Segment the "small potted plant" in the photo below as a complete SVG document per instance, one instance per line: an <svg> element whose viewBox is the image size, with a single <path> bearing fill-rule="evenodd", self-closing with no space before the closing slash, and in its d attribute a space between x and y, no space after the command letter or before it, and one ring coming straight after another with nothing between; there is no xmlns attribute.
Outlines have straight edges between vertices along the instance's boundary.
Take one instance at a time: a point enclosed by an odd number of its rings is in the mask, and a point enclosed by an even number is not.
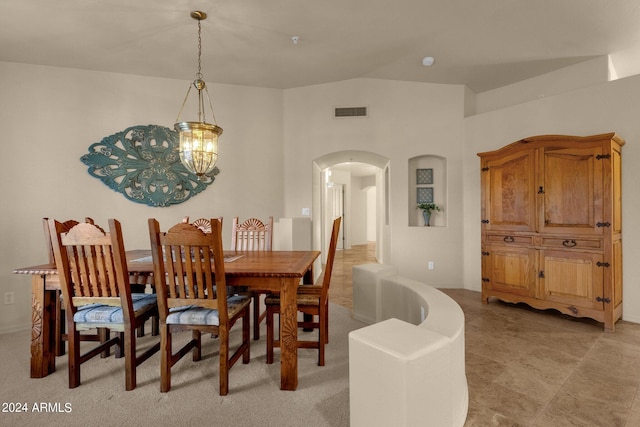
<svg viewBox="0 0 640 427"><path fill-rule="evenodd" d="M421 203L417 205L417 208L422 210L425 226L429 226L430 218L433 211L441 211L441 208L437 205L433 203Z"/></svg>

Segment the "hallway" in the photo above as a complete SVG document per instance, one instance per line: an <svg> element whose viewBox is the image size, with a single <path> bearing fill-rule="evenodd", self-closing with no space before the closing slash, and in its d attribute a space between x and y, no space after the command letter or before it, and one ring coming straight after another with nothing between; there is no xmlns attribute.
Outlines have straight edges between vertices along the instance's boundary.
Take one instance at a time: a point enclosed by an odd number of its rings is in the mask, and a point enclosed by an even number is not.
<svg viewBox="0 0 640 427"><path fill-rule="evenodd" d="M375 242L369 242L368 244L360 245L353 245L351 249L345 250L337 250L335 255L334 264L330 287L329 299L332 302L350 309L353 309L352 298L352 266L357 265L371 263L376 263L375 252Z"/></svg>

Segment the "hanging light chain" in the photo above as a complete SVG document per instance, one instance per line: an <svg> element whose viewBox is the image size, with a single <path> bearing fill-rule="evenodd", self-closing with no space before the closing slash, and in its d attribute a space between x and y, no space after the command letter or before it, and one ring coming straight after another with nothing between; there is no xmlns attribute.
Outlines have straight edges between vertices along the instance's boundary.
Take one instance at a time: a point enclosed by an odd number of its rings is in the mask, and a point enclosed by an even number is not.
<svg viewBox="0 0 640 427"><path fill-rule="evenodd" d="M198 23L198 71L196 77L196 78L200 80L202 79L201 66L201 52L202 48L201 33L201 19L197 19Z"/></svg>

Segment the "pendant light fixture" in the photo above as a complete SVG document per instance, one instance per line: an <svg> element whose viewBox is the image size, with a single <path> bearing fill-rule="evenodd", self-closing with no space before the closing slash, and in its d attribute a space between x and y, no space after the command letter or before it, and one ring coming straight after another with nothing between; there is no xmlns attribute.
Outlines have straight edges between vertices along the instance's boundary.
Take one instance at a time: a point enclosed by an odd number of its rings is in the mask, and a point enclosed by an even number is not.
<svg viewBox="0 0 640 427"><path fill-rule="evenodd" d="M197 175L199 180L204 180L206 175L212 171L216 165L218 154L218 138L224 130L217 126L209 94L201 72L201 21L207 18L206 12L194 11L189 15L198 22L198 69L195 80L190 84L174 126L179 135L179 154L182 162L189 171ZM180 121L181 115L193 86L198 92L198 121ZM206 94L211 112L211 118L214 124L207 123L205 115L204 91Z"/></svg>

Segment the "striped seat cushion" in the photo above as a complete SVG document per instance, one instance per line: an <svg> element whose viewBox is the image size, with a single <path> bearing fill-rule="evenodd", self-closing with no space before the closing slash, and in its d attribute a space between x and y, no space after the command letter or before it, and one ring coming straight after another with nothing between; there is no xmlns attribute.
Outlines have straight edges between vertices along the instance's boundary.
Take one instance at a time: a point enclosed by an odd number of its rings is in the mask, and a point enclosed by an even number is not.
<svg viewBox="0 0 640 427"><path fill-rule="evenodd" d="M98 304L92 304L79 307L74 316L74 322L79 323L112 324L120 324L124 323L123 312L121 307ZM156 294L131 293L134 313L139 314L153 308L157 303Z"/></svg>
<svg viewBox="0 0 640 427"><path fill-rule="evenodd" d="M170 313L166 319L166 324L202 325L219 326L219 314L217 309L208 309L190 305L170 309ZM229 318L233 317L244 307L251 301L249 297L244 295L233 295L227 299L228 313Z"/></svg>
<svg viewBox="0 0 640 427"><path fill-rule="evenodd" d="M303 293L299 292L297 295L297 305L307 305L312 306L320 304L320 293ZM265 305L273 305L280 306L280 298L279 294L268 294L265 299Z"/></svg>

